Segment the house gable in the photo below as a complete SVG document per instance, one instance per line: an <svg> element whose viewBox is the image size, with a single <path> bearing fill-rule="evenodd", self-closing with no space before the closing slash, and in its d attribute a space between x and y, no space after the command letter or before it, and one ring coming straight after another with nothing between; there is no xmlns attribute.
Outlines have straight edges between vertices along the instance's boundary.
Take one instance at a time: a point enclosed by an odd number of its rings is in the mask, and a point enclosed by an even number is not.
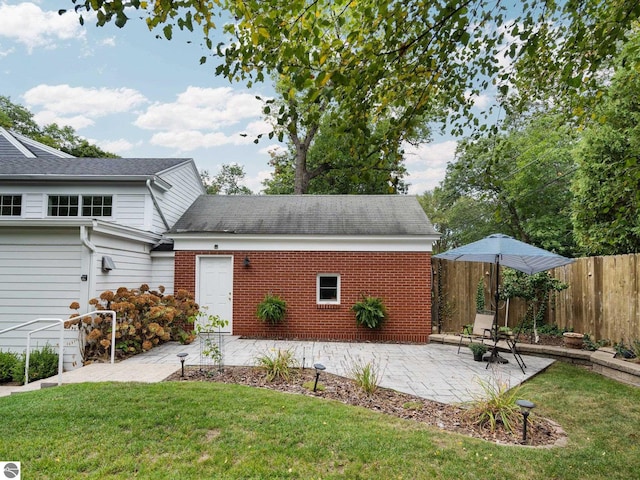
<svg viewBox="0 0 640 480"><path fill-rule="evenodd" d="M21 210L18 215L10 215L12 221L20 219L25 221L39 219L59 221L61 217L90 217L157 233L164 233L173 225L199 195L205 191L194 163L192 159L154 158L76 158L13 132L0 128L0 195L20 196ZM62 203L72 202L80 208L56 210L52 219L50 196L63 196ZM109 202L109 210L88 209L89 214L81 208L85 202ZM7 215L0 211L0 222L7 220Z"/></svg>

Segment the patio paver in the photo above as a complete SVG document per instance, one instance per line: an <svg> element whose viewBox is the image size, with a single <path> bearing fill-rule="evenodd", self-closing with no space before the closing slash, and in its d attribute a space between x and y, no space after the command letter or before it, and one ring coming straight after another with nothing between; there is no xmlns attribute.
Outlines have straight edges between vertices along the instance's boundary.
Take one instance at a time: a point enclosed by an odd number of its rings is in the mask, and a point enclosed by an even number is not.
<svg viewBox="0 0 640 480"><path fill-rule="evenodd" d="M327 372L347 376L354 362L366 363L373 360L381 372L380 386L446 403L456 403L470 401L483 392L479 381L487 382L499 379L513 386L526 380L552 364L554 360L528 355L523 357L527 367L525 375L521 372L512 355L507 353L501 354L510 361L506 364L491 364L487 370L485 362L474 362L470 349L464 348L457 354L457 346L441 344L413 345L409 344L363 343L242 339L235 336L223 336L222 350L224 366L254 366L256 357L283 349L291 350L300 364L307 368L318 362L326 366ZM188 353L185 365L207 365L209 361L200 357L200 343L197 339L192 345L183 345L173 342L166 343L147 352L114 364L92 364L63 374L63 383L104 381L159 382L181 368L176 354L183 352ZM39 389L41 381L22 387L0 387L0 396L16 391ZM46 382L58 381L56 376Z"/></svg>

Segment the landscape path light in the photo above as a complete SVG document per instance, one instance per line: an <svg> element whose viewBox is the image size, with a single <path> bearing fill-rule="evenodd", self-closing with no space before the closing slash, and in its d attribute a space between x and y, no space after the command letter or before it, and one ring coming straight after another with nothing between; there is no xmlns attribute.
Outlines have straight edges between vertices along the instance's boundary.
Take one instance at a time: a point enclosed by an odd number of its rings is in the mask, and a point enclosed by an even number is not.
<svg viewBox="0 0 640 480"><path fill-rule="evenodd" d="M184 366L185 360L188 355L188 353L184 352L180 352L182 353L178 353L177 356L180 359L181 363L181 378L184 378Z"/></svg>
<svg viewBox="0 0 640 480"><path fill-rule="evenodd" d="M316 374L313 391L316 392L317 388L318 380L320 376L320 373L326 369L324 365L319 363L315 363L314 365L315 371L316 369Z"/></svg>
<svg viewBox="0 0 640 480"><path fill-rule="evenodd" d="M527 436L527 429L528 417L531 410L535 407L534 403L527 400L521 400L516 400L516 404L520 407L520 410L523 416L523 437L522 442L525 443Z"/></svg>

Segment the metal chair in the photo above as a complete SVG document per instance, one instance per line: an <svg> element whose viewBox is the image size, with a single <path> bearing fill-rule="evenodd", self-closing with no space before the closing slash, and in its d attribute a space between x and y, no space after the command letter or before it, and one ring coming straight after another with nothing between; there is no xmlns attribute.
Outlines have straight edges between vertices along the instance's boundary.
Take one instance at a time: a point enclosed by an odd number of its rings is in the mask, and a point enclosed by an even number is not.
<svg viewBox="0 0 640 480"><path fill-rule="evenodd" d="M471 343L475 339L479 339L483 344L485 340L493 340L494 336L492 333L494 321L494 314L484 313L477 313L474 322L472 330L470 333L465 331L465 327L464 326L460 335L460 340L458 348L458 354L459 354L463 338L468 338Z"/></svg>

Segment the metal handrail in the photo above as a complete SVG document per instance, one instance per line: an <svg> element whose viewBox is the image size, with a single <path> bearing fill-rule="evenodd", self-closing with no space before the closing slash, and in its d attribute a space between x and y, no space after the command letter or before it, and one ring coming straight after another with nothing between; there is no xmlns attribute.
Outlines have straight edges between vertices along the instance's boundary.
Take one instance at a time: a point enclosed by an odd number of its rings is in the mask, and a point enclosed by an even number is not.
<svg viewBox="0 0 640 480"><path fill-rule="evenodd" d="M0 335L39 322L54 322L54 324L39 328L27 333L27 347L25 363L25 386L28 382L28 372L30 352L30 337L31 333L41 331L53 327L57 322L60 326L60 332L58 368L58 385L62 384L63 359L64 349L64 320L57 318L40 318L5 329L0 331Z"/></svg>
<svg viewBox="0 0 640 480"><path fill-rule="evenodd" d="M64 355L64 326L67 321L78 321L83 318L97 314L107 314L111 316L112 320L111 356L110 363L113 364L115 360L116 319L116 313L112 310L101 310L94 311L66 320L58 318L40 318L23 323L0 331L0 335L15 330L40 322L53 322L52 324L29 331L27 334L26 357L25 362L25 386L28 382L28 372L30 356L30 344L31 334L39 332L53 327L57 324L60 325L60 329L58 369L58 385L62 384L63 361Z"/></svg>

